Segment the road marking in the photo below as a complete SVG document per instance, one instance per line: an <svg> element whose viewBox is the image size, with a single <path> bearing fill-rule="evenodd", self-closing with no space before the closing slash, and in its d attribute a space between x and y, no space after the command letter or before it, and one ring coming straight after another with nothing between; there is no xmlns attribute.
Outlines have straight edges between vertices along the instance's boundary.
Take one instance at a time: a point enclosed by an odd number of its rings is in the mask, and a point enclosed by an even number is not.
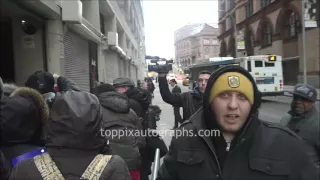
<svg viewBox="0 0 320 180"><path fill-rule="evenodd" d="M160 126L165 126L167 124L160 124Z"/></svg>

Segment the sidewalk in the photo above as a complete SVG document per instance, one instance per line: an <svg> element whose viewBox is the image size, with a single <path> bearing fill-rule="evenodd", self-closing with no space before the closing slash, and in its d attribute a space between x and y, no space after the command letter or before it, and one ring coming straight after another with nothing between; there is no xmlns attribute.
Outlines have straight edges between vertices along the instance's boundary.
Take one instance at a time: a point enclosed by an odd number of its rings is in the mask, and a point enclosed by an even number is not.
<svg viewBox="0 0 320 180"><path fill-rule="evenodd" d="M294 88L294 86L285 85L284 88L285 93L283 94L286 96L292 96L292 94L288 92L292 92ZM317 95L317 100L320 101L320 90L318 89L317 88L318 97Z"/></svg>

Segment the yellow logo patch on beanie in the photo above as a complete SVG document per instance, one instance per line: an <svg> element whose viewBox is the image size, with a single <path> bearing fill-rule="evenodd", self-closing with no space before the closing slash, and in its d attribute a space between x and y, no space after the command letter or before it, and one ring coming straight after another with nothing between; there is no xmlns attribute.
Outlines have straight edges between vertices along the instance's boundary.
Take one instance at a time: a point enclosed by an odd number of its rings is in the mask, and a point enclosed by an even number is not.
<svg viewBox="0 0 320 180"><path fill-rule="evenodd" d="M217 96L223 92L228 91L236 91L241 93L247 97L248 101L252 104L254 103L254 91L252 82L244 75L240 73L236 72L228 72L219 76L213 85L211 89L210 94L209 101L212 102L216 96Z"/></svg>
<svg viewBox="0 0 320 180"><path fill-rule="evenodd" d="M229 76L228 79L228 83L231 88L236 88L240 86L240 80L239 76Z"/></svg>

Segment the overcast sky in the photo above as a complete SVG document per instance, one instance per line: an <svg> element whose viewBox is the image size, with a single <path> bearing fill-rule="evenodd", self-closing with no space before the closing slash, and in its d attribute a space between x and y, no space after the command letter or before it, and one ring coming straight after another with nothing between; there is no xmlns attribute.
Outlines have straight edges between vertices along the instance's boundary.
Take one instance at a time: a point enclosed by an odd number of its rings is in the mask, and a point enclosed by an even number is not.
<svg viewBox="0 0 320 180"><path fill-rule="evenodd" d="M145 26L146 52L147 55L158 56L163 57L169 59L174 57L174 31L190 23L218 23L218 0L188 0L190 1L182 0L143 0L143 6Z"/></svg>

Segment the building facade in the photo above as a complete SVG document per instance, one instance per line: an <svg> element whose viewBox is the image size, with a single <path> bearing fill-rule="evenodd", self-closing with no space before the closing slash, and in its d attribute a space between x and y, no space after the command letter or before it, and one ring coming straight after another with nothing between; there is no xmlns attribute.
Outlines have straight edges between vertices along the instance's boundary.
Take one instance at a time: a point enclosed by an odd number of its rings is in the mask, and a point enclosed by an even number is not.
<svg viewBox="0 0 320 180"><path fill-rule="evenodd" d="M217 38L219 34L219 29L205 23L203 24L198 24L193 24L187 25L177 30L174 34L175 56L175 60L177 65L182 69L187 69L188 66L196 63L197 60L201 60L208 59L211 57L215 57L219 56L219 43Z"/></svg>
<svg viewBox="0 0 320 180"><path fill-rule="evenodd" d="M52 73L56 73L67 77L74 81L77 85L85 91L91 91L100 82L111 83L113 79L122 76L130 77L135 81L144 77L145 65L144 21L141 2L125 0L121 1L109 1L79 0L67 1L59 0L41 1L42 0L25 1L1 0L0 6L1 14L1 45L0 76L8 81L12 81L19 85L23 85L29 75L38 70L44 70Z"/></svg>
<svg viewBox="0 0 320 180"><path fill-rule="evenodd" d="M219 37L220 43L220 56L226 56L239 57L249 55L274 54L283 56L283 63L284 83L287 85L294 85L303 81L303 69L302 46L301 23L302 15L301 0L219 0L219 25L220 33ZM320 54L319 1L315 0L306 0L307 4L305 7L306 17L306 48L307 74L307 82L319 88L320 62Z"/></svg>

